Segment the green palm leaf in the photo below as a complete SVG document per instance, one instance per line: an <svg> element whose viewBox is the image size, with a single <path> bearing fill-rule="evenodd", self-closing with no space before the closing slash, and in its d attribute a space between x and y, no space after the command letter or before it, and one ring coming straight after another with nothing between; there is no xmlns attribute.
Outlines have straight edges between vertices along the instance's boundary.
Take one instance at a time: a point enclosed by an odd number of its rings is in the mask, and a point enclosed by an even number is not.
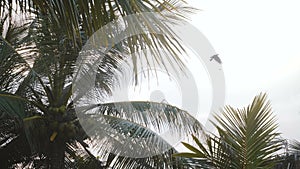
<svg viewBox="0 0 300 169"><path fill-rule="evenodd" d="M143 102L120 102L116 103L110 103L84 107L78 107L77 110L79 119L87 132L91 137L91 141L88 142L92 149L97 152L100 157L105 157L107 153L115 154L115 158L107 158L113 161L107 161L108 164L117 168L133 166L134 163L142 168L156 168L165 165L170 167L176 164L177 168L181 167L178 163L182 164L184 162L179 162L172 158L172 153L174 153L173 147L161 137L158 134L166 130L173 135L181 135L182 138L186 138L190 132L196 133L198 136L202 136L203 133L201 124L189 114L175 107L161 103ZM127 154L127 157L118 156L118 152L124 155ZM145 159L141 157L146 156ZM135 157L140 157L140 159Z"/></svg>
<svg viewBox="0 0 300 169"><path fill-rule="evenodd" d="M29 66L25 60L23 59L21 55L19 55L11 43L1 37L0 38L0 57L1 61L0 68L0 90L3 91L11 92L15 92L18 86L18 82L21 81L29 68Z"/></svg>
<svg viewBox="0 0 300 169"><path fill-rule="evenodd" d="M144 0L129 1L117 0L107 0L99 2L95 2L90 0L68 1L39 1L35 0L30 3L23 2L18 4L24 12L32 12L39 17L43 17L46 16L52 19L52 24L56 24L60 30L64 30L67 38L71 41L73 45L80 49L84 43L86 38L91 36L98 30L110 22L115 20L122 16L123 17L135 14L140 14L139 20L134 22L124 20L123 25L135 25L135 29L142 33L128 38L114 47L122 50L127 49L133 56L133 64L135 68L139 64L135 62L135 57L142 57L134 54L143 49L150 49L151 55L155 57L156 63L164 68L164 63L163 59L173 64L173 66L182 69L185 67L181 59L181 54L184 50L178 39L169 26L165 22L175 22L185 18L185 14L194 10L193 8L188 8L184 0L167 0L163 1L157 0L152 1ZM149 21L149 17L143 16L142 12L155 12L162 16L166 20L162 21L157 18ZM7 10L11 12L12 2L6 2L7 7L2 7L2 10ZM156 25L155 29L164 33L164 35L152 33L153 25ZM170 53L169 55L163 55L159 50ZM110 41L103 37L102 42ZM145 58L148 62L152 60L148 57ZM112 28L108 33L112 31L117 28Z"/></svg>
<svg viewBox="0 0 300 169"><path fill-rule="evenodd" d="M251 105L246 108L240 109L235 109L229 106L225 107L221 115L215 116L216 121L214 124L218 131L219 136L208 136L204 143L201 143L195 136L194 139L198 146L198 150L190 146L185 144L187 148L193 151L195 154L194 158L200 158L208 161L205 163L208 164L212 167L219 168L245 169L260 168L271 168L275 165L274 157L275 153L280 149L281 143L276 137L280 134L277 131L277 125L271 109L270 104L266 99L266 94L261 94L255 97ZM185 156L185 154L179 154L175 156ZM192 157L190 154L188 157Z"/></svg>

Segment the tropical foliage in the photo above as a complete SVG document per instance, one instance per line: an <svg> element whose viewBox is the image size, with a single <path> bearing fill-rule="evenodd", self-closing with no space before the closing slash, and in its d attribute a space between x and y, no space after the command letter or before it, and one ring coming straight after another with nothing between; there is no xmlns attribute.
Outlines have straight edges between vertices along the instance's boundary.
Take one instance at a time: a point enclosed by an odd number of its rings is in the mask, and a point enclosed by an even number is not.
<svg viewBox="0 0 300 169"><path fill-rule="evenodd" d="M284 140L283 142L284 144L283 151L284 149L283 153L279 154L276 158L277 158L278 162L274 168L275 169L298 169L300 166L300 142L295 140L293 141Z"/></svg>
<svg viewBox="0 0 300 169"><path fill-rule="evenodd" d="M175 154L174 156L179 156L191 158L197 158L201 167L203 168L250 169L257 168L255 169L263 168L261 169L273 168L276 163L275 153L281 148L281 142L278 138L277 128L278 126L274 117L269 103L266 99L266 94L261 94L255 97L252 103L247 108L239 109L235 109L229 106L226 106L220 115L216 115L214 125L218 131L218 135L208 134L205 142L201 142L197 137L193 136L193 138L196 144L195 146L185 143L183 143L185 147L189 149L192 152Z"/></svg>
<svg viewBox="0 0 300 169"><path fill-rule="evenodd" d="M154 27L147 24L147 18L142 17L142 12L156 12L165 18L170 18L173 22L185 18L184 13L192 9L185 7L184 1L178 0L136 0L132 1L116 0L105 0L101 1L83 0L57 1L39 0L0 0L0 7L1 35L0 42L0 155L1 160L0 168L119 168L180 168L184 160L174 158L170 155L177 152L168 143L156 134L168 127L171 132L187 134L191 132L201 134L201 127L199 123L190 124L190 120L195 120L185 112L169 105L155 103L149 108L149 102L127 103L99 103L91 106L97 113L103 115L112 128L118 129L120 136L143 137L152 136L153 145L141 144L142 149L156 151L155 143L171 147L167 150L154 156L138 158L123 156L112 152L113 144L119 144L119 147L129 147L110 135L102 135L96 132L91 138L82 127L75 112L72 96L75 65L80 51L87 40L95 31L113 20L132 14L141 14L139 22L135 22L135 27L145 33L126 38L107 53L97 72L97 79L100 83L95 91L109 95L112 89L113 81L109 80L114 76L112 69L118 69L118 60L126 58L123 53L133 53L144 48L150 49L158 65L163 67L164 61L173 60L174 67L181 69L184 67L179 58L179 54L184 51L173 35L172 30L157 19L154 24L156 29L164 31L165 35L151 34L147 32ZM137 113L143 113L142 118L130 118L131 109L127 105L135 106ZM171 58L163 58L159 50L171 53ZM160 114L160 120L154 123L152 113ZM133 65L137 67L136 58L133 58ZM125 26L133 23L125 22L120 26ZM150 124L156 131L148 130ZM132 57L142 57L137 54ZM117 110L114 106L120 107Z"/></svg>
<svg viewBox="0 0 300 169"><path fill-rule="evenodd" d="M294 140L293 142L292 140L291 146L292 152L295 153L300 153L300 142L296 140Z"/></svg>

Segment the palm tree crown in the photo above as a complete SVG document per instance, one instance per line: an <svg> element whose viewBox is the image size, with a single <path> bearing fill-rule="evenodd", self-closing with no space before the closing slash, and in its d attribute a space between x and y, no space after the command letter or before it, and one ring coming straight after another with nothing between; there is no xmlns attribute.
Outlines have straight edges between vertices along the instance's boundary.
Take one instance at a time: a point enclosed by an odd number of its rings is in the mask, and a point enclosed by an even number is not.
<svg viewBox="0 0 300 169"><path fill-rule="evenodd" d="M187 8L182 0L155 0L151 1L145 0L126 1L122 0L112 0L94 1L90 0L50 1L44 0L22 1L14 1L2 0L0 4L1 37L0 42L0 122L0 153L1 161L0 168L12 168L16 167L35 168L179 168L184 161L175 159L170 155L176 152L174 148L170 147L162 153L152 156L140 158L127 157L114 153L112 149L107 149L113 144L122 144L118 139L109 135L103 136L96 132L91 138L82 127L75 112L74 101L71 96L72 92L75 66L81 49L89 37L99 29L117 18L135 14L140 14L140 22L135 23L137 29L141 29L145 33L126 38L117 44L106 54L97 72L98 90L106 94L110 93L113 74L111 70L118 70L118 61L124 58L124 53L135 53L143 48L149 48L157 63L163 66L162 56L159 49L173 54L165 60L172 60L180 68L184 67L180 59L180 53L185 51L175 38L171 29L165 26L163 22L156 20L155 24L157 29L165 31L165 35L147 33L152 27L146 24L148 19L143 17L142 12L156 12L165 18L169 18L174 21L186 18L183 12L188 12L192 8ZM162 125L169 126L172 132L191 132L201 134L201 127L199 123L190 124L186 119L194 119L185 112L169 105L154 103L151 109L145 109L150 102L141 102L137 103L109 103L92 105L98 114L102 114L111 127L117 129L121 136L141 137L152 136L154 143L170 146L153 131L149 130L145 124L151 124L158 131L162 130ZM126 108L128 104L141 108L145 116L144 121L135 121L124 115L132 113ZM161 113L161 120L152 124L153 119L150 113ZM135 142L146 150L157 147ZM117 111L114 106L120 106L123 111ZM16 16L24 16L24 20L18 20ZM134 66L138 65L133 58ZM126 22L122 26L132 23ZM139 57L139 54L132 57ZM82 109L83 112L89 109Z"/></svg>
<svg viewBox="0 0 300 169"><path fill-rule="evenodd" d="M218 131L218 135L211 134L206 136L207 138L204 143L200 142L197 137L193 136L194 140L198 147L198 148L186 143L182 143L193 153L181 153L174 155L177 156L190 157L199 159L199 165L205 168L215 168L222 169L220 168L237 169L248 169L259 168L264 169L268 168L272 169L274 166L276 161L275 154L281 147L281 141L278 137L276 120L272 113L270 103L266 101L266 94L261 94L255 97L252 103L248 107L241 109L235 109L229 106L225 107L221 115L215 116L216 121L214 125Z"/></svg>

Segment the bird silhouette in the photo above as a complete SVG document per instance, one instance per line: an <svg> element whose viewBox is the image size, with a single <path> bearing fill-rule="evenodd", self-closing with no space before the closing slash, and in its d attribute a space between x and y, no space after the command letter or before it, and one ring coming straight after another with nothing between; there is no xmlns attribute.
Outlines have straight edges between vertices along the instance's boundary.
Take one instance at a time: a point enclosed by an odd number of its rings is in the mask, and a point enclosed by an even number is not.
<svg viewBox="0 0 300 169"><path fill-rule="evenodd" d="M210 61L214 60L220 64L222 64L222 62L218 55L219 54L216 54L210 57Z"/></svg>

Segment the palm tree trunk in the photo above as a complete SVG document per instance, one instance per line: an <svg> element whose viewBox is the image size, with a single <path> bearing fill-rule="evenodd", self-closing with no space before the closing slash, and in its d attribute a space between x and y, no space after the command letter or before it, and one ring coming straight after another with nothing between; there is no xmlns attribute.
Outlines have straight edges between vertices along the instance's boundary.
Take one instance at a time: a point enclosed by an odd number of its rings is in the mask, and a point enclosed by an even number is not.
<svg viewBox="0 0 300 169"><path fill-rule="evenodd" d="M66 143L62 141L57 141L59 142L53 142L53 143L50 147L50 153L51 151L50 157L50 162L49 160L50 167L48 168L53 169L60 169L64 168L64 161L65 155Z"/></svg>

